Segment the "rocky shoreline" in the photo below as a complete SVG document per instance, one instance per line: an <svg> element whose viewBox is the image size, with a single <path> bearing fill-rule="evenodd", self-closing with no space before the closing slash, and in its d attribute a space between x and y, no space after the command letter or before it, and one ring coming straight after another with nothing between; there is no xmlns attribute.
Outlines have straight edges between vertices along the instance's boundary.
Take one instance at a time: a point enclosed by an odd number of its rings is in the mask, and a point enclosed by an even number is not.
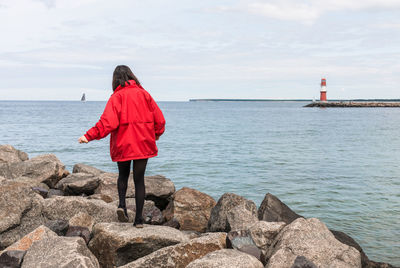
<svg viewBox="0 0 400 268"><path fill-rule="evenodd" d="M378 107L385 107L389 108L394 107L400 107L400 102L369 102L349 101L344 101L336 102L330 101L326 102L316 101L311 103L304 106L305 107L323 107L321 108L328 107L351 108L354 107L358 108L363 107L367 108Z"/></svg>
<svg viewBox="0 0 400 268"><path fill-rule="evenodd" d="M71 174L54 154L46 154L29 159L28 155L9 145L0 145L0 267L191 267L240 267L295 268L318 267L395 267L389 264L370 261L361 248L351 237L340 231L330 230L317 218L305 218L297 214L272 194L267 193L259 208L250 200L232 193L224 193L217 202L210 196L197 190L185 187L177 191L171 180L160 175L145 177L146 197L144 209L145 227L141 229L134 228L131 223L119 223L116 214L118 204L117 181L118 174L105 172L83 164L76 164ZM128 213L132 221L135 209L133 184L130 180L127 203Z"/></svg>

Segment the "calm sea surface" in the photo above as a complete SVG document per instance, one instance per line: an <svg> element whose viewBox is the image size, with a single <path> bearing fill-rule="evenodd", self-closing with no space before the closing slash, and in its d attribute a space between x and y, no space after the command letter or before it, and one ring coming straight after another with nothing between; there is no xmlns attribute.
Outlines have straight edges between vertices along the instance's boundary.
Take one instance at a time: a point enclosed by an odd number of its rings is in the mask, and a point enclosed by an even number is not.
<svg viewBox="0 0 400 268"><path fill-rule="evenodd" d="M303 108L304 102L159 102L160 107L163 111L167 122L166 131L158 143L159 156L150 160L147 175L162 174L173 180L178 189L185 186L195 188L212 196L217 200L224 192L233 192L252 200L259 206L266 193L270 192L278 197L296 212L307 217L318 217L331 228L345 232L355 238L371 259L400 265L400 108L361 108L339 109ZM28 153L30 157L46 153L55 153L71 172L73 164L85 163L110 172L117 172L116 164L111 161L109 155L108 138L82 145L77 143L77 139L98 120L105 106L105 102L18 102L2 101L0 105L0 144L10 144Z"/></svg>

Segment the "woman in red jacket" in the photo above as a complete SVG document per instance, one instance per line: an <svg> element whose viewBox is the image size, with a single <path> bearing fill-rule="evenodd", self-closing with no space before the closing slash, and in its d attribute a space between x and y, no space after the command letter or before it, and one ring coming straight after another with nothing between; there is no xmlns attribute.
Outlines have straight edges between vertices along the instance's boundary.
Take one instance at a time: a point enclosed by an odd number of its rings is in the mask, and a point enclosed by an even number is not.
<svg viewBox="0 0 400 268"><path fill-rule="evenodd" d="M120 65L115 68L113 75L112 87L114 92L108 101L104 111L96 125L87 131L85 135L79 138L79 143L86 143L95 139L99 140L111 133L110 144L110 152L112 161L117 162L119 171L118 184L119 204L117 212L119 220L123 222L127 222L128 218L125 201L131 162L133 162L133 172L135 188L136 214L134 224L138 228L143 227L143 218L142 214L144 202L145 194L144 176L148 158L155 157L158 152L156 142L163 133L165 129L165 120L161 111L151 96L141 85L139 81L129 68L124 65Z"/></svg>

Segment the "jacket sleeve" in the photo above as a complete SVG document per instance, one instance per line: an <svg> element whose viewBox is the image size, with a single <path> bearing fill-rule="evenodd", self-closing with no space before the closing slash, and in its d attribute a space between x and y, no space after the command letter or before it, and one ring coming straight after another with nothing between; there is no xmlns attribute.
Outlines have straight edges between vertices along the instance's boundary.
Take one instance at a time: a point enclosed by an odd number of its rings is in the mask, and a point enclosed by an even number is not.
<svg viewBox="0 0 400 268"><path fill-rule="evenodd" d="M152 97L150 97L151 99L150 98L151 107L153 111L154 123L155 134L157 137L162 135L164 133L165 129L165 119L162 112Z"/></svg>
<svg viewBox="0 0 400 268"><path fill-rule="evenodd" d="M113 96L111 96L99 121L95 125L95 126L88 130L84 136L90 141L95 139L99 140L107 136L111 132L119 127L119 118L120 104L117 99Z"/></svg>

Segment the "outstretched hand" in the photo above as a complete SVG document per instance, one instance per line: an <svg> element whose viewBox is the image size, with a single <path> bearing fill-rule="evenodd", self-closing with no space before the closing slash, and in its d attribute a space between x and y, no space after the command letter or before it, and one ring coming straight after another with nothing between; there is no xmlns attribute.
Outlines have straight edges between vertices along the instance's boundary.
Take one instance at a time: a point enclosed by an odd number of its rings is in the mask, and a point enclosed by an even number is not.
<svg viewBox="0 0 400 268"><path fill-rule="evenodd" d="M88 143L88 141L86 137L85 136L81 136L78 140L79 143Z"/></svg>

